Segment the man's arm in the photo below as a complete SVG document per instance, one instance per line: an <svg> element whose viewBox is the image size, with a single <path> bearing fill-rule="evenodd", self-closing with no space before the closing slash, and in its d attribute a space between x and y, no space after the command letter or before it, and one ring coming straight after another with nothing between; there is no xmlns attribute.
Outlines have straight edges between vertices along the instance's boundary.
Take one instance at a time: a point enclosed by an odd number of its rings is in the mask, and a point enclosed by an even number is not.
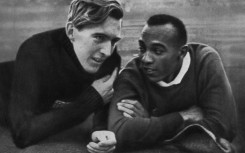
<svg viewBox="0 0 245 153"><path fill-rule="evenodd" d="M106 130L107 128L108 119L109 103L105 105L100 109L96 110L96 112L94 114L93 119L92 132L100 130Z"/></svg>
<svg viewBox="0 0 245 153"><path fill-rule="evenodd" d="M144 118L140 117L130 118L124 116L122 112L117 109L117 103L124 99L138 99L139 96L137 92L137 85L135 85L137 79L132 78L136 77L127 72L122 72L119 76L115 86L115 91L111 105L109 115L109 130L115 132L118 143L119 146L128 145L146 144L150 144L154 143L160 139L169 137L171 136L182 127L183 123L183 119L179 113L177 112L158 117L152 117Z"/></svg>
<svg viewBox="0 0 245 153"><path fill-rule="evenodd" d="M96 110L95 114L94 112L93 123L92 132L100 130L104 130L108 129L107 124L108 126L108 117L110 102L109 102L100 109ZM117 76L120 69L121 63L121 58L117 51L117 47L114 47L113 53L110 58L106 60L101 67L98 73L96 74L100 77L103 76L103 73L109 73L111 72L111 68L114 64L114 67L116 67L118 71L117 70L116 76ZM114 91L113 87L112 90ZM102 70L104 71L101 71Z"/></svg>
<svg viewBox="0 0 245 153"><path fill-rule="evenodd" d="M198 93L199 99L198 97L199 106L202 110L204 115L204 119L199 122L210 130L218 137L222 137L230 141L232 140L235 135L236 129L236 108L234 99L229 81L227 77L222 63L218 53L209 47L205 48L210 51L204 56L201 64L203 68L199 70L198 74L199 78L198 83Z"/></svg>
<svg viewBox="0 0 245 153"><path fill-rule="evenodd" d="M29 50L28 46L22 46L16 61L16 65L15 69L14 80L12 90L12 96L9 113L10 113L11 127L12 132L14 141L18 147L24 147L32 144L46 137L54 134L62 130L66 129L75 125L86 119L88 115L103 104L102 99L98 92L91 86L87 88L87 90L81 92L81 94L75 101L68 105L62 108L58 109L54 109L45 113L39 111L40 107L45 104L45 98L41 98L42 91L43 87L41 82L42 69L47 67L45 62L42 62L42 58L46 58L43 56L38 57L33 53L28 52Z"/></svg>
<svg viewBox="0 0 245 153"><path fill-rule="evenodd" d="M94 81L94 83L85 90L68 105L58 109L50 109L47 111L43 111L44 106L51 105L46 103L46 101L50 96L45 97L42 91L53 90L47 88L42 84L46 71L49 68L48 63L42 60L49 58L44 54L31 50L32 48L37 49L38 45L33 47L33 46L23 44L21 47L17 57L12 92L12 96L9 113L12 133L15 144L19 147L25 147L43 139L49 136L78 124L85 120L91 113L102 106L105 101L111 97L110 84L108 81L114 82L109 78L106 82L104 78ZM51 108L53 106L47 106Z"/></svg>
<svg viewBox="0 0 245 153"><path fill-rule="evenodd" d="M109 131L107 131L108 127L107 128L108 120L108 115L109 107L109 103L108 103L102 108L97 110L94 114L93 121L93 125L91 137L91 141L87 146L87 150L90 152L113 152L114 149L115 151L116 145L116 140L115 135L113 132ZM104 71L103 73L107 71L114 65L118 68L116 69L119 70L120 68L121 62L121 58L117 52L117 47L115 47L113 53L109 59L105 61L100 69ZM98 76L102 75L103 77L102 73L98 72L97 73ZM118 75L118 71L117 70L116 76ZM112 87L112 91L114 92L114 90Z"/></svg>

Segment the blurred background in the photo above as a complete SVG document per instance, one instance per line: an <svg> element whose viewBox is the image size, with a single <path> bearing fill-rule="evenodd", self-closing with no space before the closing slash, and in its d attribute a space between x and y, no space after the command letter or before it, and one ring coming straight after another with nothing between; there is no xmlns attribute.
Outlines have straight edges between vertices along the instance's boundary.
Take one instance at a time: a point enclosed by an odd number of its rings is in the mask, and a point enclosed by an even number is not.
<svg viewBox="0 0 245 153"><path fill-rule="evenodd" d="M149 16L158 13L165 13L177 16L183 20L186 25L189 34L188 41L200 42L205 43L217 49L220 54L232 86L234 94L237 104L240 130L239 131L239 137L235 140L241 144L244 144L245 132L245 119L243 119L245 108L245 87L245 14L245 0L121 0L125 11L125 15L123 23L122 32L123 39L119 42L119 51L123 59L123 66L131 58L133 54L137 53L138 46L137 41L145 21ZM14 60L20 44L27 38L36 33L64 26L66 20L68 8L70 0L0 0L0 62ZM238 147L241 153L245 151L242 147Z"/></svg>

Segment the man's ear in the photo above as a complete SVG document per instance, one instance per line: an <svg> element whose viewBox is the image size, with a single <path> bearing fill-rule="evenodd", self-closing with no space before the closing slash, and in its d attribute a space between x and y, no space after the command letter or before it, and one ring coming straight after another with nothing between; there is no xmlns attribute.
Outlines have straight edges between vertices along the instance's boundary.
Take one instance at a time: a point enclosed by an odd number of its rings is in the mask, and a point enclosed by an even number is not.
<svg viewBox="0 0 245 153"><path fill-rule="evenodd" d="M66 33L68 37L71 41L72 43L74 40L74 34L73 36L74 32L74 27L72 23L70 22L69 21L66 25Z"/></svg>
<svg viewBox="0 0 245 153"><path fill-rule="evenodd" d="M181 47L180 50L180 58L183 59L188 51L188 47L189 46L185 45Z"/></svg>

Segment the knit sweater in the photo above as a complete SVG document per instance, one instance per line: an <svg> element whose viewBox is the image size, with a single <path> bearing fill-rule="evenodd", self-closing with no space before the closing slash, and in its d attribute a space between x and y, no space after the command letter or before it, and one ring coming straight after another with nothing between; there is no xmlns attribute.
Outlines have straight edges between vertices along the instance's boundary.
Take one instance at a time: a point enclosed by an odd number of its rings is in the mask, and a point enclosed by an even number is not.
<svg viewBox="0 0 245 153"><path fill-rule="evenodd" d="M11 99L9 110L9 115L11 124L11 128L14 141L18 147L25 147L56 133L79 124L87 118L91 113L100 109L103 105L103 100L99 93L91 86L94 80L98 79L106 75L111 74L115 67L120 67L120 57L116 51L105 61L97 73L93 75L86 72L81 65L75 53L72 45L65 32L64 28L54 30L34 35L23 43L19 49L15 63L15 68L13 80Z"/></svg>
<svg viewBox="0 0 245 153"><path fill-rule="evenodd" d="M155 83L149 81L140 68L140 58L135 58L129 62L125 68L120 74L115 84L115 93L110 107L109 118L109 129L115 132L119 146L122 146L132 144L152 144L161 141L166 141L176 137L182 130L191 125L196 125L202 128L215 139L220 137L225 138L231 141L235 135L236 123L236 113L234 100L229 82L226 75L220 58L217 52L212 48L204 44L190 43L188 45L191 61L189 68L182 80L179 84L167 87L163 87ZM130 118L124 117L122 113L117 108L117 103L124 99L131 99L138 100L148 112L150 115L149 119L140 117ZM200 107L204 114L204 119L193 123L186 123L178 112L185 110L194 105Z"/></svg>

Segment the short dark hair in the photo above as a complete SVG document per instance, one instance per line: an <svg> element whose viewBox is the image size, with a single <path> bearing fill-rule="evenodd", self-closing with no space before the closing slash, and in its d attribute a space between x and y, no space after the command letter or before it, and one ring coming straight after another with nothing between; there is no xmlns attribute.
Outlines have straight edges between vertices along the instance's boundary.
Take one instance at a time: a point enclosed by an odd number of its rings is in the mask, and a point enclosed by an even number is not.
<svg viewBox="0 0 245 153"><path fill-rule="evenodd" d="M170 15L164 14L158 14L151 16L147 21L147 25L149 26L153 26L169 24L173 25L174 26L177 32L177 39L176 37L177 42L176 43L182 46L186 44L187 42L187 32L184 24L181 20L176 17Z"/></svg>

